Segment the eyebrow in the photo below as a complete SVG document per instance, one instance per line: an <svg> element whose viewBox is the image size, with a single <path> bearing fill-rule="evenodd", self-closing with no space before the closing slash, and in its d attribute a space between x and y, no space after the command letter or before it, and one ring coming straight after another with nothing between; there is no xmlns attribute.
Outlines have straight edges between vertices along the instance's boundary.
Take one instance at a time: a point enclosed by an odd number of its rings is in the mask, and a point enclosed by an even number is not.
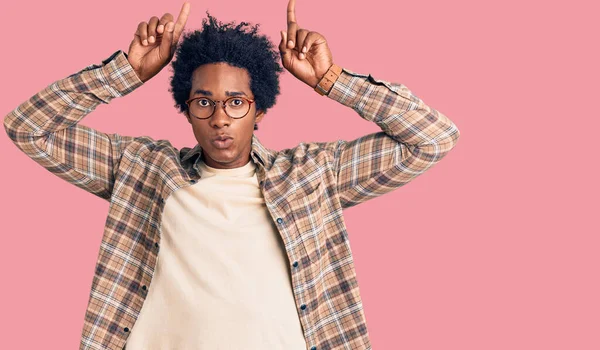
<svg viewBox="0 0 600 350"><path fill-rule="evenodd" d="M203 94L201 95L213 96L212 93L212 92L206 90L198 89L194 92L194 95ZM242 91L226 91L226 95L229 96L236 96L243 95L248 96Z"/></svg>

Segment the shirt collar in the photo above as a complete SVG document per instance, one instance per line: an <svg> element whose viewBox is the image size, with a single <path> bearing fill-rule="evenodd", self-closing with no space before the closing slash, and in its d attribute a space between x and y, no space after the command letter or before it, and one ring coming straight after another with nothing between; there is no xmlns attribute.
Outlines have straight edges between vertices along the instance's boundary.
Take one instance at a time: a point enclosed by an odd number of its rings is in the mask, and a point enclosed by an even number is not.
<svg viewBox="0 0 600 350"><path fill-rule="evenodd" d="M254 133L252 136L252 145L251 158L255 163L268 169L270 168L272 162L275 157L274 151L266 148L259 140L257 136ZM196 168L201 155L202 149L198 142L193 148L183 148L181 161L184 162L196 155L199 155L194 161L194 168Z"/></svg>

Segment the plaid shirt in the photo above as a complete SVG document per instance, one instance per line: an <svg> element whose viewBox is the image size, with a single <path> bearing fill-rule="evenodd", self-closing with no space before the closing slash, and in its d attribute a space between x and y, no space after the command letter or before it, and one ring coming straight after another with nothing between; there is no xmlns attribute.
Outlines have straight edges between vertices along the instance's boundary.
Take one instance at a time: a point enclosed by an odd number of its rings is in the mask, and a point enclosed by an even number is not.
<svg viewBox="0 0 600 350"><path fill-rule="evenodd" d="M299 143L295 148L278 151L265 148L254 134L252 141L251 160L257 164L257 174L267 208L283 240L289 261L295 299L308 348L313 350L348 349L371 349L367 327L342 210L392 191L406 184L441 160L457 143L460 131L447 117L426 105L403 85L379 80L344 69L327 96L351 108L366 120L376 123L383 130L349 141ZM130 93L143 84L132 69L123 51L118 50L100 64L93 64L74 74L51 84L9 113L4 120L6 132L15 145L29 157L59 177L110 202L82 332L80 349L122 349L139 314L151 284L161 242L161 217L166 199L176 190L195 183L200 176L197 166L201 153L201 147L175 149L168 140L155 140L150 137L107 134L78 123L99 105Z"/></svg>

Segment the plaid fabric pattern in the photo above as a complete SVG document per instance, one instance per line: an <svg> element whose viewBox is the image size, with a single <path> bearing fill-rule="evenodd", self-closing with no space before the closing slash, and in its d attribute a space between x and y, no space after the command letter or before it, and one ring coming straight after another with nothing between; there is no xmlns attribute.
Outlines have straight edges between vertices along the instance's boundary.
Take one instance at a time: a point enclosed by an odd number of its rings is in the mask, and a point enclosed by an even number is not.
<svg viewBox="0 0 600 350"><path fill-rule="evenodd" d="M364 313L342 210L389 192L406 184L441 160L457 143L460 131L447 117L426 105L403 85L376 79L344 69L327 97L353 109L364 119L375 123L383 130L349 141L301 143L294 148L277 151L266 148L253 135L251 158L258 165L257 173L268 210L280 233L289 259L294 293L306 341L311 350L371 349ZM80 349L123 349L149 290L161 242L160 221L165 201L173 192L198 181L197 164L202 151L199 147L175 149L168 140L156 140L147 136L128 136L104 133L80 124L81 120L99 105L109 103L113 98L127 95L143 84L132 69L123 51L118 50L100 64L94 64L53 83L24 102L6 116L4 122L6 132L15 145L29 157L57 176L110 202L82 332Z"/></svg>

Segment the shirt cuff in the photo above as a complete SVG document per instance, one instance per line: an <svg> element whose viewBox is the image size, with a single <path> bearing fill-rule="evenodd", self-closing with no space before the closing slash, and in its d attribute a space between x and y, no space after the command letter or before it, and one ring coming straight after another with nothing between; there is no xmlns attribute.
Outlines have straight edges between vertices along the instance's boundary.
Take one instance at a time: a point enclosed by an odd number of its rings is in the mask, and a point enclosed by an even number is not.
<svg viewBox="0 0 600 350"><path fill-rule="evenodd" d="M371 76L353 72L345 68L342 68L342 72L331 88L329 92L326 96L344 105L355 109L360 100L361 94L364 93L363 85L367 82L367 78Z"/></svg>
<svg viewBox="0 0 600 350"><path fill-rule="evenodd" d="M129 94L144 83L137 75L127 59L126 53L121 50L119 50L103 61L100 70L103 80L107 82L106 86L108 90L113 97L121 97Z"/></svg>

